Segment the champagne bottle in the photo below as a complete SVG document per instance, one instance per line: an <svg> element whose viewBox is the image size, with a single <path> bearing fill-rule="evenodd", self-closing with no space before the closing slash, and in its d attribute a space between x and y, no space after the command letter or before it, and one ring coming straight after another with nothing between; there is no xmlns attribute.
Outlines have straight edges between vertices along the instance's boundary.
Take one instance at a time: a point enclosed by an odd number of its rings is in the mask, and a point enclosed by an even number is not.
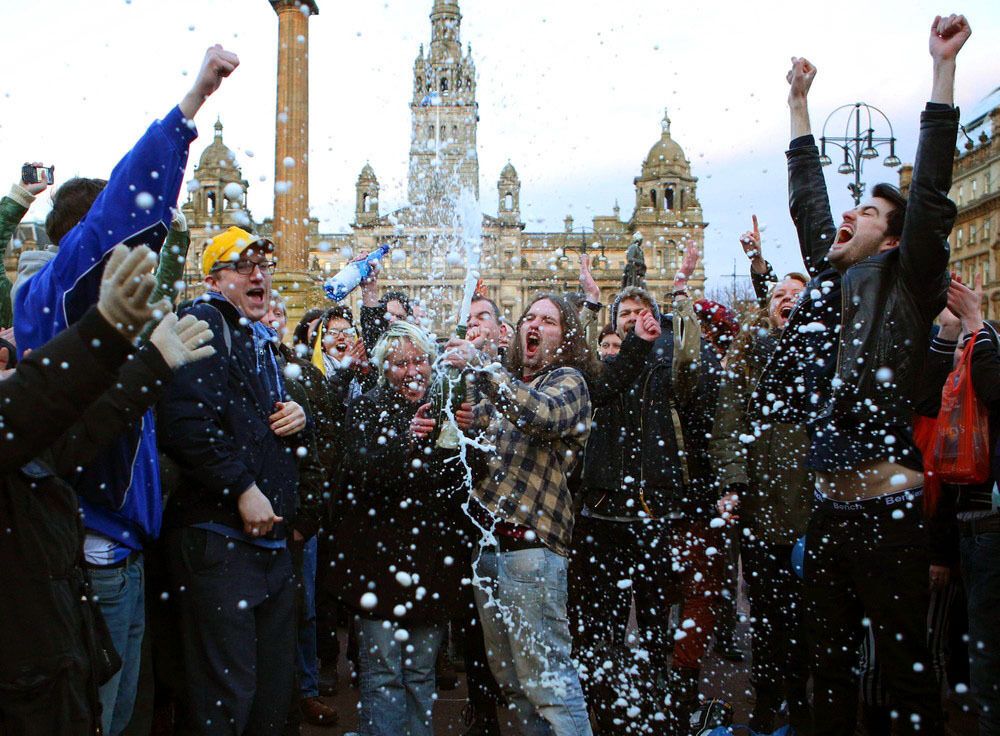
<svg viewBox="0 0 1000 736"><path fill-rule="evenodd" d="M363 260L350 262L346 265L336 274L324 281L324 290L328 298L336 302L342 301L371 273L373 266L387 254L392 247L388 244L384 244Z"/></svg>
<svg viewBox="0 0 1000 736"><path fill-rule="evenodd" d="M458 410L465 399L466 391L466 376L462 369L439 362L435 369L430 391L431 410L436 420L433 436L436 447L444 449L457 449L460 443L458 427L454 420L454 413ZM461 323L456 329L456 336L464 340L467 327Z"/></svg>

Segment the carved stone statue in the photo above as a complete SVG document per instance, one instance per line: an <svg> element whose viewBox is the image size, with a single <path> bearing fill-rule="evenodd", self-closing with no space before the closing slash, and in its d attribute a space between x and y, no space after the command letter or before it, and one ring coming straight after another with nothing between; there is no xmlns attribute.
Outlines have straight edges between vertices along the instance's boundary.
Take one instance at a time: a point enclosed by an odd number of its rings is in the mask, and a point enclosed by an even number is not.
<svg viewBox="0 0 1000 736"><path fill-rule="evenodd" d="M641 233L637 231L633 236L631 243L626 252L626 264L624 270L622 282L622 287L635 286L645 289L645 276L647 269L642 248L643 238Z"/></svg>

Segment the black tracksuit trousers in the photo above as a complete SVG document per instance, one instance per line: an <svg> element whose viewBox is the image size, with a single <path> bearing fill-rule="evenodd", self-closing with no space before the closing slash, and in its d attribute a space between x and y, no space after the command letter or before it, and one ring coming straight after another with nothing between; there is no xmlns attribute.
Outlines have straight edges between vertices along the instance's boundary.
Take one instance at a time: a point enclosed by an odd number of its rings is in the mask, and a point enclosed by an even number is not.
<svg viewBox="0 0 1000 736"><path fill-rule="evenodd" d="M805 582L812 672L814 679L815 736L854 736L859 692L859 648L869 618L876 638L891 707L898 713L897 732L935 736L943 732L943 716L940 692L927 643L927 614L929 602L929 556L920 498L888 505L876 499L856 504L819 503L809 522L806 545Z"/></svg>

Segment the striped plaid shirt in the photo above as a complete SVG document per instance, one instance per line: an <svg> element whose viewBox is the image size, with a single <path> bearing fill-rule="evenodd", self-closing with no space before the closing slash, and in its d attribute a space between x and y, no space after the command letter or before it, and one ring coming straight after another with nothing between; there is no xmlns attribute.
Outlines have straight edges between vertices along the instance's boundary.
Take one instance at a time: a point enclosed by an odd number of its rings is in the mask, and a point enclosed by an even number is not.
<svg viewBox="0 0 1000 736"><path fill-rule="evenodd" d="M568 556L574 518L573 500L566 481L583 448L590 431L592 411L588 388L583 375L578 369L561 365L539 375L528 383L517 380L504 370L496 367L477 376L477 385L488 398L476 407L477 419L484 424L488 421L487 435L496 448L489 460L489 470L475 489L474 495L497 519L534 529L540 541L560 555Z"/></svg>

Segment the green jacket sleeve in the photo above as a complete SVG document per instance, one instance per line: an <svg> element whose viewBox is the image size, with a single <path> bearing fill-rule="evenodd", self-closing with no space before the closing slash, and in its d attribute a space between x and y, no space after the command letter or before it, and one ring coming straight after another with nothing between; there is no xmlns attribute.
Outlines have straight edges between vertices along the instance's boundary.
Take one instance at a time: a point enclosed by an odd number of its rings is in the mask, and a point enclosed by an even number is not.
<svg viewBox="0 0 1000 736"><path fill-rule="evenodd" d="M721 490L734 485L748 485L747 460L747 446L742 439L746 432L745 393L745 383L735 371L726 371L720 390L712 435L709 445L709 452Z"/></svg>
<svg viewBox="0 0 1000 736"><path fill-rule="evenodd" d="M179 231L171 227L168 232L161 249L156 274L156 285L148 300L150 304L154 304L164 298L168 298L175 307L177 296L176 282L183 279L184 267L190 243L190 235L188 230ZM157 321L151 321L145 327L140 335L140 340L146 343L158 323Z"/></svg>
<svg viewBox="0 0 1000 736"><path fill-rule="evenodd" d="M149 299L150 303L155 303L164 297L168 298L176 305L177 290L174 284L183 279L184 266L190 244L190 234L188 230L179 231L171 227L168 232L160 252L160 257L156 275L156 285Z"/></svg>
<svg viewBox="0 0 1000 736"><path fill-rule="evenodd" d="M2 263L17 227L26 213L34 197L16 184L12 189L11 194L0 199L0 329L11 327L13 322L11 295L12 283L8 277Z"/></svg>
<svg viewBox="0 0 1000 736"><path fill-rule="evenodd" d="M701 327L693 306L693 301L687 296L675 298L673 305L672 327L674 344L673 351L672 380L677 390L679 403L685 405L697 394L701 356Z"/></svg>

